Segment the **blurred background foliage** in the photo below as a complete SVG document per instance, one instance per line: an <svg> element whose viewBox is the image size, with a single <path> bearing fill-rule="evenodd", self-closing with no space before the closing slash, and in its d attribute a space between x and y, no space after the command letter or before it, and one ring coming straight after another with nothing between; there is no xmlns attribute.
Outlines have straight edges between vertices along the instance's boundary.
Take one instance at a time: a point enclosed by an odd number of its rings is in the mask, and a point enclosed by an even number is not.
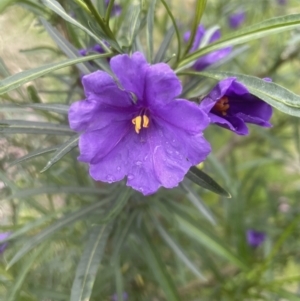
<svg viewBox="0 0 300 301"><path fill-rule="evenodd" d="M300 190L299 171L300 153L299 118L274 110L271 130L251 126L250 136L241 137L212 125L204 134L212 145L213 152L201 167L232 195L229 199L197 186L187 179L174 190L161 189L157 194L145 197L119 183L112 185L94 182L88 175L87 166L77 161L77 137L67 126L67 112L69 103L84 98L80 78L82 74L101 68L107 68L107 59L99 58L49 73L1 95L0 120L10 120L13 127L1 127L0 146L0 232L11 232L7 246L0 259L0 298L7 301L124 300L136 301L179 300L223 301L258 300L300 300L300 221L299 204ZM56 14L44 4L51 1L19 0L2 0L0 6L0 73L1 79L25 70L79 56L78 49L89 49L97 43L87 34ZM210 69L228 71L269 78L299 95L300 39L300 28L290 30L235 46L231 57ZM287 0L284 6L276 0L234 1L210 0L207 4L201 23L208 27L219 26L223 36L234 31L228 24L228 16L240 10L247 12L243 28L276 16L300 13L299 0ZM124 0L116 3L122 7L120 15L110 15L110 27L117 41L132 49L146 49L148 44L145 32L148 12L153 2ZM89 1L60 0L66 13L102 39L103 32L84 8ZM154 16L153 48L155 54L165 42L172 23L162 1L157 1ZM165 2L173 14L181 35L191 29L196 2L170 0ZM190 98L204 95L211 89L213 81L203 78L187 94ZM250 228L267 234L264 243L255 249L248 243L246 233ZM164 56L172 65L176 61L171 55L177 51L177 42L174 34ZM106 3L96 0L94 4L103 17ZM186 88L191 78L182 76Z"/></svg>

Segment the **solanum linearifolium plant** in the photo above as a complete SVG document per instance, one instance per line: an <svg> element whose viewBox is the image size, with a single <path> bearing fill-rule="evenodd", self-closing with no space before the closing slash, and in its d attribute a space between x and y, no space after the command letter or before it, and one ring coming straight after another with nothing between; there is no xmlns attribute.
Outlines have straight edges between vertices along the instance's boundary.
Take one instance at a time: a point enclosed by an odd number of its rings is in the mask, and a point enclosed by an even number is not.
<svg viewBox="0 0 300 301"><path fill-rule="evenodd" d="M0 8L4 17L18 6L23 7L40 32L46 33L57 46L46 47L41 40L39 47L23 51L38 56L51 49L51 59L33 68L11 75L2 57L0 89L2 107L0 126L3 141L22 150L14 161L3 155L0 174L4 199L7 203L9 220L0 235L0 250L6 270L0 270L0 292L7 301L30 300L69 300L73 301L104 300L269 300L284 298L297 301L300 297L284 288L285 282L299 281L299 275L284 278L279 289L274 263L283 244L291 238L299 220L297 213L286 219L266 221L271 211L247 216L248 202L268 202L274 196L271 167L267 172L257 167L274 164L284 173L286 164L294 155L284 143L281 131L287 123L285 134L293 137L299 151L300 97L277 82L279 67L297 57L296 51L300 21L300 12L278 16L288 5L285 1L269 0L252 6L248 3L198 0L183 4L174 0L115 1L93 0L58 0L24 1L4 1ZM287 37L282 50L276 60L274 41L278 36ZM266 58L265 67L258 64L261 52L269 54L274 46L274 57ZM272 236L266 233L267 223L272 224L277 239L272 249ZM260 20L251 21L251 11L261 6ZM295 180L291 173L282 182ZM268 49L260 46L261 41L267 43ZM295 34L290 41L286 32ZM262 244L266 246L264 252L260 249Z"/></svg>

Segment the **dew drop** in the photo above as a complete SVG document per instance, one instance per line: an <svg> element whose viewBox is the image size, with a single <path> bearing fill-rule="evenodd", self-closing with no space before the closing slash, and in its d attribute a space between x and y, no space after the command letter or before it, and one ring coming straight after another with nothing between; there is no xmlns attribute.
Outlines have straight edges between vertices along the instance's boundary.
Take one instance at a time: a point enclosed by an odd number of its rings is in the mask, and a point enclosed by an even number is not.
<svg viewBox="0 0 300 301"><path fill-rule="evenodd" d="M109 174L106 176L106 178L109 184L110 183L111 183L115 181L115 177L113 175Z"/></svg>
<svg viewBox="0 0 300 301"><path fill-rule="evenodd" d="M139 161L139 160L134 163L138 166L140 166L142 163L142 161Z"/></svg>
<svg viewBox="0 0 300 301"><path fill-rule="evenodd" d="M127 178L129 179L127 180L131 180L135 177L131 174L128 174Z"/></svg>
<svg viewBox="0 0 300 301"><path fill-rule="evenodd" d="M140 192L143 192L144 190L144 188L142 187L140 187L138 188Z"/></svg>
<svg viewBox="0 0 300 301"><path fill-rule="evenodd" d="M120 171L121 169L121 167L119 165L116 169L118 170L116 171Z"/></svg>

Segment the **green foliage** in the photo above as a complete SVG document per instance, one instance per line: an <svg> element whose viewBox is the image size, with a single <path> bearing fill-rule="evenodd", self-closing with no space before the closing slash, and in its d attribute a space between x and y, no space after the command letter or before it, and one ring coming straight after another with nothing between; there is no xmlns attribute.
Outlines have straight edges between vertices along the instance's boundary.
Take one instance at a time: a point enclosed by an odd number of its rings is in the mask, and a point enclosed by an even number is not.
<svg viewBox="0 0 300 301"><path fill-rule="evenodd" d="M51 0L1 0L0 5L0 27L4 28L0 64L0 232L12 232L7 239L8 245L0 260L0 299L11 301L109 301L115 293L118 301L125 300L122 293L127 291L130 301L167 300L236 301L245 300L299 300L299 226L300 214L297 203L299 199L299 155L300 147L299 112L300 104L297 69L299 65L300 13L297 0L288 0L288 6L279 6L276 0L254 1L221 1L129 0L111 1L107 7L102 0L91 1ZM180 185L172 190L160 189L156 194L146 197L125 186L125 182L109 184L94 181L89 177L87 166L77 161L78 135L69 128L67 116L70 103L85 98L80 77L99 69L111 73L107 59L120 53L132 53L140 50L147 54L149 63L168 62L183 82L182 97L198 102L208 93L217 80L234 76L253 93L274 107L273 128L267 130L252 126L248 137L239 137L228 131L212 126L204 133L214 151L202 165L192 167ZM191 68L196 59L222 47L240 45L227 58L201 72L195 72ZM191 52L197 28L200 22L208 26L221 26L222 38L210 44L206 41L198 50ZM239 30L229 29L226 18L239 9L245 9L247 14L246 24ZM267 238L262 246L253 248L247 244L246 233L250 228L266 232ZM17 29L20 38L25 35L20 48L18 36L9 41L9 30ZM103 49L104 54L93 54L92 48L97 42ZM120 15L114 15L114 4L120 4L122 8ZM81 47L90 51L86 56L81 56L78 51ZM183 33L190 30L190 38L184 43ZM264 82L263 77L271 77L273 82ZM9 55L10 51L14 53L14 62Z"/></svg>

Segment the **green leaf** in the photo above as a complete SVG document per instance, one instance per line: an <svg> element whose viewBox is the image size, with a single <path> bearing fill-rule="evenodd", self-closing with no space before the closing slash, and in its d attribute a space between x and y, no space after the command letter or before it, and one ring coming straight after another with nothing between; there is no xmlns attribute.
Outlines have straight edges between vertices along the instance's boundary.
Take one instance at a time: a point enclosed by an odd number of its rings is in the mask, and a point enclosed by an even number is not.
<svg viewBox="0 0 300 301"><path fill-rule="evenodd" d="M61 193L70 194L99 195L108 193L107 192L107 190L98 188L91 187L69 186L43 186L41 187L29 189L23 189L19 191L16 192L7 198L8 200L22 198L22 201L23 200L30 197L42 194L63 194Z"/></svg>
<svg viewBox="0 0 300 301"><path fill-rule="evenodd" d="M16 107L22 107L20 108L26 107L31 108L36 110L51 111L60 114L67 115L70 106L58 103L41 103L37 104L33 104L19 105Z"/></svg>
<svg viewBox="0 0 300 301"><path fill-rule="evenodd" d="M89 301L97 273L98 268L103 257L108 236L112 228L112 223L101 226L96 226L91 229L90 233L89 238L76 270L75 278L72 286L71 293L70 301Z"/></svg>
<svg viewBox="0 0 300 301"><path fill-rule="evenodd" d="M44 122L38 122L18 120L2 120L4 121L0 121L0 132L4 134L29 133L27 134L44 134L65 135L73 135L74 133L68 126L64 125Z"/></svg>
<svg viewBox="0 0 300 301"><path fill-rule="evenodd" d="M76 147L78 143L79 137L78 135L74 135L68 140L64 143L58 147L56 151L52 157L48 162L46 166L40 171L41 173L44 172L57 162L64 156L69 152L75 147Z"/></svg>
<svg viewBox="0 0 300 301"><path fill-rule="evenodd" d="M166 269L165 265L158 252L152 239L149 235L147 231L144 226L144 230L140 233L143 239L144 252L146 256L148 266L152 270L153 274L157 280L158 283L161 287L166 297L166 300L171 301L180 301L178 293L171 277Z"/></svg>
<svg viewBox="0 0 300 301"><path fill-rule="evenodd" d="M59 47L66 55L69 58L75 58L80 57L80 56L77 49L68 41L49 23L44 19L40 17L40 20L43 25L48 33L56 43ZM84 74L88 74L93 71L91 67L88 63L82 63L76 65L80 71Z"/></svg>
<svg viewBox="0 0 300 301"><path fill-rule="evenodd" d="M35 151L31 152L26 155L15 160L9 164L9 167L20 163L34 158L38 156L40 156L47 153L55 151L58 148L55 146L53 147L51 147L43 149L39 149Z"/></svg>
<svg viewBox="0 0 300 301"><path fill-rule="evenodd" d="M279 299L281 300L296 301L300 301L300 295L296 295L296 294L280 288L275 289L275 288L271 290L279 297L284 299Z"/></svg>
<svg viewBox="0 0 300 301"><path fill-rule="evenodd" d="M189 236L194 239L207 248L216 254L222 257L228 261L241 268L244 269L246 268L246 265L234 254L225 246L217 241L217 240L213 238L211 234L205 232L179 215L175 215L175 218L178 223L179 228Z"/></svg>
<svg viewBox="0 0 300 301"><path fill-rule="evenodd" d="M130 25L130 30L128 31L129 37L129 47L132 48L132 46L140 28L141 22L140 14L141 14L140 6L134 6L131 11L130 20L131 20Z"/></svg>
<svg viewBox="0 0 300 301"><path fill-rule="evenodd" d="M225 190L209 176L205 173L196 167L192 166L194 167L191 167L186 176L189 180L193 181L196 184L215 193L225 197L229 198L232 196Z"/></svg>
<svg viewBox="0 0 300 301"><path fill-rule="evenodd" d="M18 271L16 279L14 279L14 281L13 285L9 291L7 296L6 301L16 301L17 299L17 295L21 289L23 283L26 278L27 274L30 272L30 268L35 264L37 259L46 249L46 247L50 247L46 244L45 244L41 246L31 254L31 256L25 260L22 267Z"/></svg>
<svg viewBox="0 0 300 301"><path fill-rule="evenodd" d="M193 72L193 75L198 75L207 77L219 80L230 77L236 77L238 81L246 86L252 94L260 98L272 106L285 113L291 115L295 116L300 117L300 96L277 84L272 82L268 82L262 79L253 76L233 73L231 72L219 72L208 71L204 72L200 72L197 74Z"/></svg>
<svg viewBox="0 0 300 301"><path fill-rule="evenodd" d="M154 45L153 38L153 30L154 24L155 10L156 0L152 0L150 3L147 15L147 28L146 32L147 42L147 50L148 62L151 63L153 62L153 43Z"/></svg>
<svg viewBox="0 0 300 301"><path fill-rule="evenodd" d="M195 10L195 18L194 16L191 32L184 54L186 55L190 50L193 44L195 36L197 32L199 24L200 24L201 18L204 12L206 5L207 0L198 0L196 1Z"/></svg>
<svg viewBox="0 0 300 301"><path fill-rule="evenodd" d="M165 0L160 0L164 6L167 11L168 14L172 21L173 26L175 30L177 39L177 49L176 58L177 62L179 62L181 54L181 40L182 38L177 25L176 22L176 21L172 13L172 12L169 7Z"/></svg>
<svg viewBox="0 0 300 301"><path fill-rule="evenodd" d="M152 217L154 220L154 224L159 233L164 240L169 246L177 256L187 267L189 269L195 274L195 276L202 280L207 280L204 276L198 269L193 262L191 262L184 252L169 235L164 229L158 220L153 214Z"/></svg>
<svg viewBox="0 0 300 301"><path fill-rule="evenodd" d="M207 46L188 55L182 60L180 62L177 72L187 66L194 61L205 54L213 51L227 46L231 46L241 44L267 36L284 31L294 29L300 25L300 14L293 14L285 16L276 17L245 28L240 30L235 31L231 34L227 35L220 39L216 42L208 45Z"/></svg>
<svg viewBox="0 0 300 301"><path fill-rule="evenodd" d="M186 196L190 201L198 210L204 217L214 225L216 225L216 223L215 219L213 215L207 207L203 201L200 197L192 188L187 185L183 183L180 184L187 193Z"/></svg>
<svg viewBox="0 0 300 301"><path fill-rule="evenodd" d="M163 41L160 46L159 50L158 50L154 59L154 63L158 63L164 60L166 53L170 44L175 31L174 26L170 27L165 36Z"/></svg>
<svg viewBox="0 0 300 301"><path fill-rule="evenodd" d="M98 210L102 206L107 202L111 201L111 197L107 197L88 206L86 206L72 213L66 215L59 219L50 226L39 233L33 237L28 239L26 243L21 247L8 264L8 269L14 264L37 245L58 231L67 226L77 221L82 219Z"/></svg>
<svg viewBox="0 0 300 301"><path fill-rule="evenodd" d="M42 0L42 3L48 7L50 9L56 13L60 16L65 20L70 23L76 26L84 31L91 37L100 44L103 49L107 52L110 52L109 48L107 46L103 41L104 40L99 39L97 35L96 35L87 28L71 17L64 9L56 0Z"/></svg>
<svg viewBox="0 0 300 301"><path fill-rule="evenodd" d="M43 76L47 74L62 68L67 67L79 63L109 56L111 54L99 54L95 55L91 55L74 59L70 59L56 63L52 63L32 69L24 71L8 77L0 81L0 95L12 90L28 82Z"/></svg>

